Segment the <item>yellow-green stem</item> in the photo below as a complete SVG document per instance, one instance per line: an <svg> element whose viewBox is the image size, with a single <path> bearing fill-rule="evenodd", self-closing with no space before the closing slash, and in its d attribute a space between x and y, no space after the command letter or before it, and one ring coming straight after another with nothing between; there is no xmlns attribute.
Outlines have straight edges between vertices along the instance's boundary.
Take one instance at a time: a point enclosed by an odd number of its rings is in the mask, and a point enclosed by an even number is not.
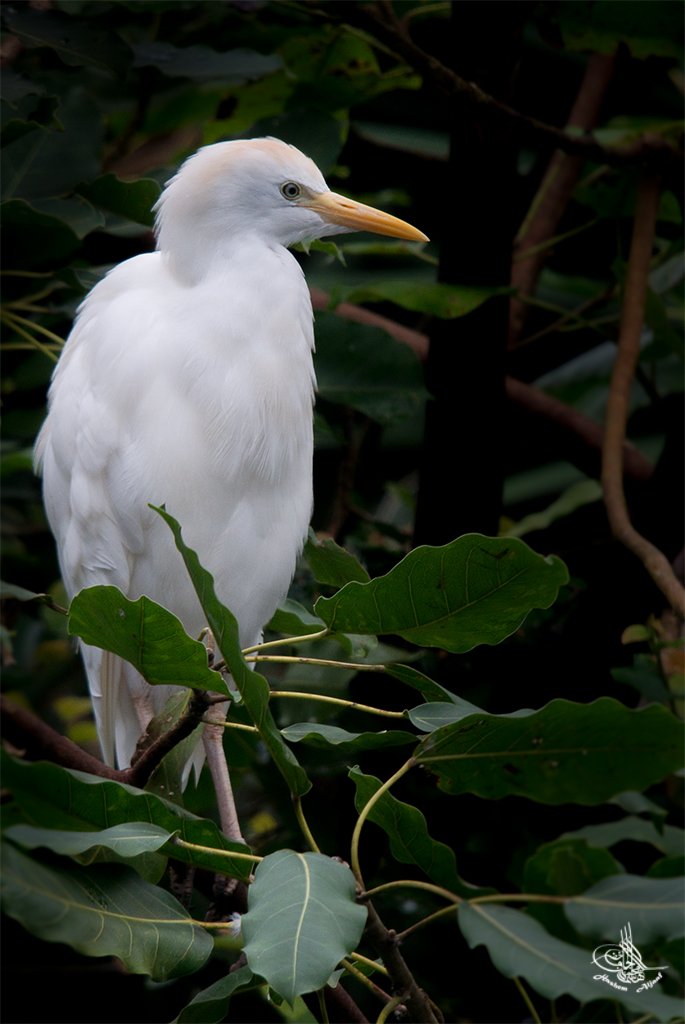
<svg viewBox="0 0 685 1024"><path fill-rule="evenodd" d="M567 897L538 894L512 893L514 894L495 894L472 898L467 901L470 904L477 904L507 902L540 902L557 903L562 904L566 901Z"/></svg>
<svg viewBox="0 0 685 1024"><path fill-rule="evenodd" d="M350 955L354 960L367 965L387 977L390 976L388 971L382 963L378 963L356 952L352 952Z"/></svg>
<svg viewBox="0 0 685 1024"><path fill-rule="evenodd" d="M63 347L65 340L53 332L39 324L20 316L16 313L6 312L5 316L15 323L29 327L41 333L57 344Z"/></svg>
<svg viewBox="0 0 685 1024"><path fill-rule="evenodd" d="M177 837L171 840L171 845L180 846L191 851L197 851L203 853L208 853L229 859L235 859L249 861L255 863L261 862L264 858L257 855L205 847L201 845L190 843Z"/></svg>
<svg viewBox="0 0 685 1024"><path fill-rule="evenodd" d="M369 800L360 814L353 833L351 845L351 863L352 869L359 882L363 885L363 880L360 868L358 852L360 834L365 820L375 804L390 788L397 781L417 763L412 756L393 776L384 783Z"/></svg>
<svg viewBox="0 0 685 1024"><path fill-rule="evenodd" d="M275 655L251 655L244 658L248 662L266 662L307 664L337 668L340 669L381 673L385 673L385 666L381 664L369 664L349 663L328 659L320 659L297 656Z"/></svg>
<svg viewBox="0 0 685 1024"><path fill-rule="evenodd" d="M541 1020L537 1012L533 1003L520 980L517 976L514 976L513 980L517 987L530 1012L535 1024L541 1024Z"/></svg>
<svg viewBox="0 0 685 1024"><path fill-rule="evenodd" d="M398 942L402 942L410 934L430 923L434 920L455 912L457 905L451 904L427 916L397 935Z"/></svg>
<svg viewBox="0 0 685 1024"><path fill-rule="evenodd" d="M378 1017L376 1024L385 1024L385 1023L392 1012L403 1002L406 997L406 993L394 997L385 1005Z"/></svg>
<svg viewBox="0 0 685 1024"><path fill-rule="evenodd" d="M384 892L399 888L418 888L432 892L445 898L456 904L462 901L460 897L444 888L428 882L424 882L420 880L403 879L383 884L365 892L363 897L364 899L379 895Z"/></svg>
<svg viewBox="0 0 685 1024"><path fill-rule="evenodd" d="M32 347L40 351L56 363L59 358L45 345L26 331L17 323L13 317L3 312L0 316L0 320L5 323L18 334L26 339L30 343Z"/></svg>
<svg viewBox="0 0 685 1024"><path fill-rule="evenodd" d="M377 985L361 971L356 968L348 959L343 958L340 963L346 970L362 984L366 987L377 997L387 999L389 1002L390 997Z"/></svg>
<svg viewBox="0 0 685 1024"><path fill-rule="evenodd" d="M239 723L227 721L217 722L207 722L204 718L203 720L206 724L219 725L228 729L228 728L257 733L260 731L256 727Z"/></svg>
<svg viewBox="0 0 685 1024"><path fill-rule="evenodd" d="M369 713L385 717L406 719L405 712L395 712L377 708L338 698L313 693L297 691L286 691L272 690L269 697L275 697L307 699L316 700L321 702L334 704Z"/></svg>
<svg viewBox="0 0 685 1024"><path fill-rule="evenodd" d="M329 1024L329 1018L326 1004L324 990L320 988L317 992L319 1006L323 1024Z"/></svg>
<svg viewBox="0 0 685 1024"><path fill-rule="evenodd" d="M247 648L242 651L243 655L251 654L256 651L260 651L267 648L290 645L298 643L309 642L318 639L324 638L330 631L327 629L314 633L296 637L291 637L270 641Z"/></svg>
<svg viewBox="0 0 685 1024"><path fill-rule="evenodd" d="M316 853L322 853L316 842L305 818L301 802L301 797L293 795L293 803L297 819L304 836L311 850Z"/></svg>

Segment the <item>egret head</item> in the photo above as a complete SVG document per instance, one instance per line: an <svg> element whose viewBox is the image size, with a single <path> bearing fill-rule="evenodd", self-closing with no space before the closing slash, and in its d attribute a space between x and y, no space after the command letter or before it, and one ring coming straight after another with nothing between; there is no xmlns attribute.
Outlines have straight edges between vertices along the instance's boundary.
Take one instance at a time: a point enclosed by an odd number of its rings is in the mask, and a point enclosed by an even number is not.
<svg viewBox="0 0 685 1024"><path fill-rule="evenodd" d="M199 247L206 253L231 253L237 244L251 236L257 236L267 243L288 246L304 239L318 238L339 233L362 230L413 240L427 240L425 235L404 221L331 192L316 164L296 148L273 137L219 143L202 148L185 162L165 189L156 206L158 247L186 264L190 262L199 270L204 261L197 256ZM183 258L190 250L196 254L191 261Z"/></svg>

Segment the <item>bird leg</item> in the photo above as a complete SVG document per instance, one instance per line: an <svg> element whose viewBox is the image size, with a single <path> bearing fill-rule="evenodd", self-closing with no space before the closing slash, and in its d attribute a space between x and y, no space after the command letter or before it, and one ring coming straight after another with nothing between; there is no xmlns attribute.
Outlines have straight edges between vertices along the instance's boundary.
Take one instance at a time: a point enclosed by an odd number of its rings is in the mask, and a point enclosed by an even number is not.
<svg viewBox="0 0 685 1024"><path fill-rule="evenodd" d="M224 729L222 724L225 719L225 704L217 704L210 707L205 715L205 723L203 731L203 742L215 789L222 830L227 837L237 842L244 843L235 806L230 778L223 745Z"/></svg>

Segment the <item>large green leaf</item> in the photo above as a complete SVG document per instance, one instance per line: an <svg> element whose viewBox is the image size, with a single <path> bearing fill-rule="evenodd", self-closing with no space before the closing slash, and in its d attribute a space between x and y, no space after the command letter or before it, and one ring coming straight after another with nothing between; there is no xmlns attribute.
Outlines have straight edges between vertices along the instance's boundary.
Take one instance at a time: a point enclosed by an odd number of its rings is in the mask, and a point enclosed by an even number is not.
<svg viewBox="0 0 685 1024"><path fill-rule="evenodd" d="M308 539L305 544L304 553L317 582L337 587L343 587L349 582L354 581L366 583L370 580L369 574L353 554L340 546L332 538L318 539L310 527Z"/></svg>
<svg viewBox="0 0 685 1024"><path fill-rule="evenodd" d="M605 877L621 873L621 867L607 850L590 848L583 839L562 839L542 845L526 862L524 867L523 890L528 893L569 896L585 892L595 883ZM572 944L580 944L579 937L570 924L560 905L555 903L533 902L527 907L527 913L534 917L553 935Z"/></svg>
<svg viewBox="0 0 685 1024"><path fill-rule="evenodd" d="M291 1005L297 996L323 987L340 960L355 948L360 939L367 918L367 909L355 903L355 880L348 866L317 853L300 854L290 850L282 850L266 857L258 866L248 896L248 913L242 917L242 930L245 941L244 951L250 968L263 977Z"/></svg>
<svg viewBox="0 0 685 1024"><path fill-rule="evenodd" d="M173 837L168 831L146 822L128 822L96 832L90 831L82 832L40 828L27 825L15 825L6 830L4 834L14 842L28 849L47 848L60 855L77 856L98 847L103 847L112 851L125 858L138 856L143 853L157 851Z"/></svg>
<svg viewBox="0 0 685 1024"><path fill-rule="evenodd" d="M25 47L32 48L46 46L52 48L65 64L73 66L89 65L124 78L134 58L130 49L116 32L104 31L94 27L92 22L81 21L57 11L34 10L25 5L15 8L8 8L6 18L11 32L18 36Z"/></svg>
<svg viewBox="0 0 685 1024"><path fill-rule="evenodd" d="M385 674L395 678L421 693L425 700L429 702L459 702L459 698L451 692L413 667L403 664L397 663L395 664L387 664L385 668Z"/></svg>
<svg viewBox="0 0 685 1024"><path fill-rule="evenodd" d="M210 669L207 662L207 650L203 644L187 635L179 619L165 608L144 596L135 601L128 600L115 586L96 586L80 591L72 600L69 611L69 632L80 637L84 642L111 652L130 662L151 685L175 684L197 689L214 691L229 696L228 687L219 673Z"/></svg>
<svg viewBox="0 0 685 1024"><path fill-rule="evenodd" d="M95 206L109 212L150 227L154 224L154 215L152 209L160 194L160 188L157 182L151 179L140 179L134 182L124 182L118 179L115 174L110 173L98 178L90 184L84 183L79 185L77 192Z"/></svg>
<svg viewBox="0 0 685 1024"><path fill-rule="evenodd" d="M618 998L637 1015L652 1011L663 1022L682 1015L681 1000L664 994L658 986L638 994L627 991L617 992L593 976L597 971L588 952L551 936L540 923L524 913L504 906L470 904L463 901L458 910L459 925L470 947L485 945L497 970L507 978L522 977L542 996L553 1000L567 993L583 1003L604 998Z"/></svg>
<svg viewBox="0 0 685 1024"><path fill-rule="evenodd" d="M29 820L36 825L50 829L94 832L130 822L148 822L170 833L178 832L181 839L207 849L201 851L188 849L169 843L162 851L183 862L226 874L245 882L249 880L251 865L249 861L230 857L230 852L249 853L249 847L226 838L213 821L199 817L147 791L69 769L47 762L30 764L17 761L1 750L3 785L11 792Z"/></svg>
<svg viewBox="0 0 685 1024"><path fill-rule="evenodd" d="M632 815L617 821L587 826L573 832L565 833L560 839L583 838L591 848L609 847L626 840L648 843L667 856L676 856L682 853L685 848L685 831L673 826L665 825L660 832L652 822Z"/></svg>
<svg viewBox="0 0 685 1024"><path fill-rule="evenodd" d="M644 58L654 55L673 57L682 56L682 20L677 6L667 0L652 0L648 3L617 4L611 0L562 0L555 14L563 38L564 46L569 50L587 50L614 55L621 42L637 57Z"/></svg>
<svg viewBox="0 0 685 1024"><path fill-rule="evenodd" d="M283 60L277 55L264 55L246 48L233 49L227 52L219 52L209 47L201 45L179 48L166 41L157 41L133 46L136 67L154 66L166 75L172 77L188 77L198 82L219 79L224 87L239 85L258 79L281 69Z"/></svg>
<svg viewBox="0 0 685 1024"><path fill-rule="evenodd" d="M248 966L243 966L236 971L229 973L199 993L188 1005L183 1008L173 1024L220 1024L228 1015L231 997L239 991L245 991L264 983L259 979L254 979L252 972Z"/></svg>
<svg viewBox="0 0 685 1024"><path fill-rule="evenodd" d="M305 745L321 749L335 749L339 754L347 755L370 749L381 749L406 745L417 742L413 733L398 730L358 733L353 733L339 727L318 723L302 722L287 726L281 732L288 742L303 742Z"/></svg>
<svg viewBox="0 0 685 1024"><path fill-rule="evenodd" d="M414 708L409 711L409 719L415 727L423 732L432 732L459 721L464 718L475 713L480 713L482 709L460 698L455 695L449 703L437 700Z"/></svg>
<svg viewBox="0 0 685 1024"><path fill-rule="evenodd" d="M391 853L396 860L402 863L414 865L426 874L433 882L466 899L495 892L493 888L479 888L464 881L458 874L455 854L452 848L430 837L425 817L419 809L397 799L387 791L373 806L367 819L382 828L389 837ZM363 774L356 766L348 772L356 786L355 803L356 808L359 813L381 786L381 781L373 776Z"/></svg>
<svg viewBox="0 0 685 1024"><path fill-rule="evenodd" d="M427 397L422 368L418 358L409 346L395 339L379 327L354 322L330 313L316 313L317 342L315 360L318 393L320 397L355 409L384 424L412 415Z"/></svg>
<svg viewBox="0 0 685 1024"><path fill-rule="evenodd" d="M506 287L491 287L425 283L412 280L390 280L361 286L334 287L331 291L330 308L334 308L342 302L355 303L371 302L376 303L388 301L407 309L448 319L464 316L477 308L484 302L493 297L511 294L513 289Z"/></svg>
<svg viewBox="0 0 685 1024"><path fill-rule="evenodd" d="M308 612L302 605L291 599L286 599L278 608L267 625L267 629L292 636L303 636L322 631L326 628L322 620Z"/></svg>
<svg viewBox="0 0 685 1024"><path fill-rule="evenodd" d="M531 550L523 541L513 538L491 538L469 533L442 547L423 546L414 550L387 574L366 584L351 582L332 598L319 598L314 609L333 632L382 634L395 633L418 645L440 647L455 653L468 651L478 644L495 645L514 632L532 608L548 608L556 598L559 587L568 581L565 564L555 556L545 558Z"/></svg>
<svg viewBox="0 0 685 1024"><path fill-rule="evenodd" d="M130 972L148 974L157 982L196 972L210 956L214 942L171 894L146 882L131 868L116 864L80 869L66 861L61 867L48 866L27 856L8 843L3 843L2 901L5 913L17 920L31 933L46 941L66 943L87 956L118 956Z"/></svg>
<svg viewBox="0 0 685 1024"><path fill-rule="evenodd" d="M303 796L311 787L311 783L277 728L269 707L269 686L265 678L258 673L251 670L242 653L237 620L233 614L219 602L214 591L214 582L209 572L202 567L196 553L184 544L179 523L162 508L155 508L172 530L176 545L183 558L218 648L223 656L250 716L270 754L287 783L292 793Z"/></svg>
<svg viewBox="0 0 685 1024"><path fill-rule="evenodd" d="M586 706L561 699L553 701L540 710L516 715L491 716L484 713L473 714L431 733L418 747L413 757L438 775L440 788L450 793L472 792L491 800L514 794L549 804L571 802L596 805L627 789L644 789L664 778L682 764L682 727L676 718L659 704L632 711L612 698L601 698Z"/></svg>
<svg viewBox="0 0 685 1024"><path fill-rule="evenodd" d="M571 897L564 905L566 915L578 932L593 939L609 939L617 942L622 928L630 922L634 942L647 944L661 938L671 940L681 937L685 932L685 921L683 915L683 878L649 878L625 874L618 874L603 878L583 894Z"/></svg>

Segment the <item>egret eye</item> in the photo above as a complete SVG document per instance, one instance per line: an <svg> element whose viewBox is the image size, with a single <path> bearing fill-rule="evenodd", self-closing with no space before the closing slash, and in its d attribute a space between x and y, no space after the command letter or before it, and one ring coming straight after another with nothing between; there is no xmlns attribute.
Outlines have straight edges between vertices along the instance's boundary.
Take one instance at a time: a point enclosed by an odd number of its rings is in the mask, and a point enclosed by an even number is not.
<svg viewBox="0 0 685 1024"><path fill-rule="evenodd" d="M294 182L290 181L282 184L280 191L285 198L292 201L300 197L302 190L300 186Z"/></svg>

